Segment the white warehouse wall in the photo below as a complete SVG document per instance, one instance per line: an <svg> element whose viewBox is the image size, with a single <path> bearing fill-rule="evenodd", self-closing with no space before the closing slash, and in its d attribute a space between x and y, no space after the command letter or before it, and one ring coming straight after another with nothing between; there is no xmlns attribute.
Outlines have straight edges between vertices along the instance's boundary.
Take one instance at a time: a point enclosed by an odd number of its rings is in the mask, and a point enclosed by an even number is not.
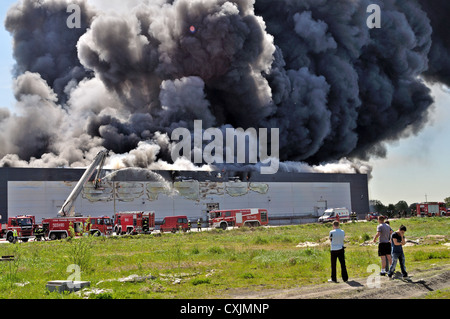
<svg viewBox="0 0 450 319"><path fill-rule="evenodd" d="M164 216L179 215L186 215L193 220L201 217L205 219L206 203L218 203L221 209L248 208L268 208L269 216L294 216L307 215L320 213L323 209L317 209L326 201L327 207L346 207L351 210L351 201L350 182L258 182L254 183L240 182L201 182L193 180L173 183L145 182L105 182L100 190L95 190L88 183L75 203L75 211L85 216L112 216L115 211L156 211L156 220L162 220ZM14 216L20 214L31 214L36 216L39 223L44 218L55 217L61 206L77 182L51 181L8 181L8 208L9 216Z"/></svg>

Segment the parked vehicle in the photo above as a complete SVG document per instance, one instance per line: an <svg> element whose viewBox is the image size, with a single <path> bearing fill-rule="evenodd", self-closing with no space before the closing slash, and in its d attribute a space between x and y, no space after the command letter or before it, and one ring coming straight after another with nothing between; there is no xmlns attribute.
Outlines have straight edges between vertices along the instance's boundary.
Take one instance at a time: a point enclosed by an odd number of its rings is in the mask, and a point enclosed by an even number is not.
<svg viewBox="0 0 450 319"><path fill-rule="evenodd" d="M373 213L368 213L366 216L366 220L369 221L375 220L378 219L379 215L380 217L380 213L375 213L371 212Z"/></svg>
<svg viewBox="0 0 450 319"><path fill-rule="evenodd" d="M85 232L91 235L97 236L104 235L110 235L112 232L112 223L110 217L65 217L44 219L42 223L45 236L52 240L68 238L73 231L73 235L78 236L83 235Z"/></svg>
<svg viewBox="0 0 450 319"><path fill-rule="evenodd" d="M244 226L255 227L269 224L268 223L268 213L266 209L253 208L251 209L241 209L219 210L214 210L209 213L209 222L212 228L221 228L225 230L228 227L233 227L235 226L240 227Z"/></svg>
<svg viewBox="0 0 450 319"><path fill-rule="evenodd" d="M417 217L425 217L444 216L450 216L450 212L447 208L445 203L443 202L427 202L425 203L418 203L416 206Z"/></svg>
<svg viewBox="0 0 450 319"><path fill-rule="evenodd" d="M318 221L322 223L328 222L332 222L336 220L338 220L341 222L345 222L350 220L350 214L348 209L346 208L330 208L326 210L325 211L323 215L319 217Z"/></svg>
<svg viewBox="0 0 450 319"><path fill-rule="evenodd" d="M150 233L154 230L155 224L155 212L146 211L148 212L120 212L115 214L114 221L114 231L117 235L128 234L146 234Z"/></svg>
<svg viewBox="0 0 450 319"><path fill-rule="evenodd" d="M0 232L1 238L5 238L11 243L13 243L15 239L14 236L14 231L18 232L17 233L17 240L21 240L23 242L27 242L30 238L34 236L34 232L37 227L35 220L35 216L31 215L19 215L21 216L12 217L8 218L8 223L6 224L0 225Z"/></svg>
<svg viewBox="0 0 450 319"><path fill-rule="evenodd" d="M181 229L181 230L185 231L189 230L189 223L187 217L188 216L182 215L178 216L170 216L164 217L163 221L160 227L160 231L161 233L166 232L170 232L175 233L176 231Z"/></svg>

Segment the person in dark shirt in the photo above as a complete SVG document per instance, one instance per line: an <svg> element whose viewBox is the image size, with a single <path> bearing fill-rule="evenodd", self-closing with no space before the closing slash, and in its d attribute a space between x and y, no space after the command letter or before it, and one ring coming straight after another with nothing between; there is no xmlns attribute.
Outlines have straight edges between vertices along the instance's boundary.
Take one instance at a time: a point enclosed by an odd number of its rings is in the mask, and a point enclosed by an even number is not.
<svg viewBox="0 0 450 319"><path fill-rule="evenodd" d="M402 246L406 244L406 240L404 235L406 231L406 226L401 225L398 231L394 232L391 237L392 251L391 256L392 254L392 264L390 268L387 276L391 279L396 267L397 261L400 261L400 265L403 278L407 279L408 277L405 264L405 258Z"/></svg>

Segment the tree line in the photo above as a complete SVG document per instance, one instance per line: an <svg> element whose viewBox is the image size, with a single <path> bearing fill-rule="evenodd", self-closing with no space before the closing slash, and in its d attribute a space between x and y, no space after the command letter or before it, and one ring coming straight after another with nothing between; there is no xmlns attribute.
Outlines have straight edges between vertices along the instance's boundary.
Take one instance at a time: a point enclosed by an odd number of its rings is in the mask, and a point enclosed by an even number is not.
<svg viewBox="0 0 450 319"><path fill-rule="evenodd" d="M417 203L413 203L409 205L405 200L401 200L395 204L384 205L381 201L377 200L372 200L370 203L371 209L373 209L373 212L377 212L386 216L389 218L400 217L404 217L415 216L417 212L416 207ZM445 197L444 201L446 204L447 208L450 208L450 197Z"/></svg>

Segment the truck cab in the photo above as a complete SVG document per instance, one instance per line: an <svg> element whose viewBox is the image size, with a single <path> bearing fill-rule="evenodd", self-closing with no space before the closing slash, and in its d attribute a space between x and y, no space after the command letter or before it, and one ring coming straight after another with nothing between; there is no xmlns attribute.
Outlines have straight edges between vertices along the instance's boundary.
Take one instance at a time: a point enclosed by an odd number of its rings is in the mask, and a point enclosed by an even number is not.
<svg viewBox="0 0 450 319"><path fill-rule="evenodd" d="M155 211L132 211L130 212L119 212L115 214L114 219L114 231L117 235L128 234L146 234L150 233L154 230L155 222Z"/></svg>
<svg viewBox="0 0 450 319"><path fill-rule="evenodd" d="M111 218L104 216L100 217L91 217L90 220L90 234L94 235L95 236L107 235L111 235L113 228L113 223Z"/></svg>
<svg viewBox="0 0 450 319"><path fill-rule="evenodd" d="M35 221L35 217L31 215L19 215L21 216L12 217L8 218L8 224L3 225L0 230L2 237L5 236L8 241L12 243L14 240L14 229L17 233L17 239L26 242L34 235L34 230L36 227Z"/></svg>

